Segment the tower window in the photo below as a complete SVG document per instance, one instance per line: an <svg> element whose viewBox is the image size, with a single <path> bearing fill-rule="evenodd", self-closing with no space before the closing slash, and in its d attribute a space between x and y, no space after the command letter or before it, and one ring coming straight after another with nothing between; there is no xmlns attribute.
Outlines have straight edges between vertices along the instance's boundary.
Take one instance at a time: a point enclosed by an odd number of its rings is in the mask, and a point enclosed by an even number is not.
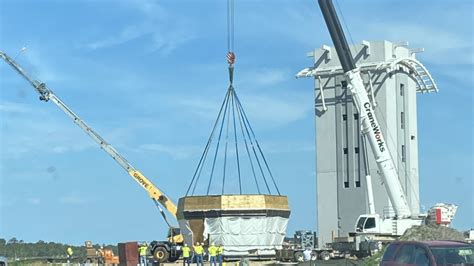
<svg viewBox="0 0 474 266"><path fill-rule="evenodd" d="M347 89L347 81L341 81L341 85L343 89Z"/></svg>
<svg viewBox="0 0 474 266"><path fill-rule="evenodd" d="M346 181L344 183L344 188L349 188L349 183L350 182Z"/></svg>
<svg viewBox="0 0 474 266"><path fill-rule="evenodd" d="M355 147L354 150L357 155L359 152L359 147Z"/></svg>
<svg viewBox="0 0 474 266"><path fill-rule="evenodd" d="M402 162L406 162L406 150L405 145L402 145L401 148L401 154L402 152L401 156Z"/></svg>
<svg viewBox="0 0 474 266"><path fill-rule="evenodd" d="M348 154L348 148L344 148L343 150L344 154Z"/></svg>
<svg viewBox="0 0 474 266"><path fill-rule="evenodd" d="M360 114L356 113L354 115L354 120L358 120L359 119L359 115Z"/></svg>
<svg viewBox="0 0 474 266"><path fill-rule="evenodd" d="M347 120L347 116L348 115L344 114L341 116L343 117L343 121L346 121Z"/></svg>
<svg viewBox="0 0 474 266"><path fill-rule="evenodd" d="M404 84L402 83L400 83L400 96L404 96Z"/></svg>
<svg viewBox="0 0 474 266"><path fill-rule="evenodd" d="M400 123L401 130L402 129L406 128L405 127L405 119L404 112L401 112Z"/></svg>

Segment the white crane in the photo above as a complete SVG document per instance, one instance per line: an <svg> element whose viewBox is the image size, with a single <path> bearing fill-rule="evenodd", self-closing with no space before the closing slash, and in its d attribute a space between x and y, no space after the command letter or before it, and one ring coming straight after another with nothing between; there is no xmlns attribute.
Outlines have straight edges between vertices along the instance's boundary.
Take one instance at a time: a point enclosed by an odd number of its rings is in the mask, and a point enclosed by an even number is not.
<svg viewBox="0 0 474 266"><path fill-rule="evenodd" d="M355 64L351 53L335 10L331 0L318 0L322 12L337 53L340 62L346 77L348 85L353 97L355 105L359 113L361 124L361 131L368 142L374 155L376 163L381 174L384 185L395 213L395 217L384 217L374 212L370 176L366 177L368 186L370 213L361 215L356 224L356 232L373 234L402 235L406 230L414 225L422 225L426 220L426 215L423 215L414 217L411 212L402 186L399 180L397 171L390 155L389 150L363 82L359 69ZM444 221L448 224L452 219L457 207L449 204L441 204L432 208L436 208L445 210L436 212L441 215L447 214L439 219Z"/></svg>

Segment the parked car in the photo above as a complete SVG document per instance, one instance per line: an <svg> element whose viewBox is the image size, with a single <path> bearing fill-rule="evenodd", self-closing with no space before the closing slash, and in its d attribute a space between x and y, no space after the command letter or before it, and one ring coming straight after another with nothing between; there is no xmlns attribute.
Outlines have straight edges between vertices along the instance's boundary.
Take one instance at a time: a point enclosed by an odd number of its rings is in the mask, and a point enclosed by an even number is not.
<svg viewBox="0 0 474 266"><path fill-rule="evenodd" d="M409 266L416 265L427 266L450 265L463 265L461 266L470 265L474 266L474 245L469 243L457 241L397 241L392 243L387 247L380 264L382 266Z"/></svg>

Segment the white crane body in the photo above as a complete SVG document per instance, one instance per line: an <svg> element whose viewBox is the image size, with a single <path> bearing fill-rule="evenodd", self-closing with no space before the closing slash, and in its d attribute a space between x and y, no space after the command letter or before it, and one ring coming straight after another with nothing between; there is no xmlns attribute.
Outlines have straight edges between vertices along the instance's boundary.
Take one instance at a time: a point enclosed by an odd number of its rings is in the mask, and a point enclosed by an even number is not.
<svg viewBox="0 0 474 266"><path fill-rule="evenodd" d="M362 79L360 72L360 68L356 66L343 31L331 0L318 0L320 7L333 42L350 90L352 94L354 104L359 114L361 125L361 130L363 134L370 146L382 178L383 183L395 213L393 217L384 217L379 214L375 213L371 182L369 173L366 177L368 190L369 208L369 214L360 215L356 224L355 229L356 233L398 236L402 235L406 230L415 225L421 225L428 221L426 214L413 217L409 206L406 195L399 179L397 170L389 151L388 147ZM454 216L456 209L453 205L438 206L438 211L431 211L439 216L437 220L442 224L449 225Z"/></svg>

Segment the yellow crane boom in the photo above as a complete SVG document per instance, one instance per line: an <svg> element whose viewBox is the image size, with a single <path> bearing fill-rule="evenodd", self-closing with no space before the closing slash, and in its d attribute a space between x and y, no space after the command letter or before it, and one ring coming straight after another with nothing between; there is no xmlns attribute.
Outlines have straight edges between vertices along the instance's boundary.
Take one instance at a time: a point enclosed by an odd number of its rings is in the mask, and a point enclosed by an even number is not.
<svg viewBox="0 0 474 266"><path fill-rule="evenodd" d="M135 168L119 153L107 142L78 116L62 101L55 95L53 91L48 88L45 83L32 79L15 61L2 51L0 51L0 57L32 85L39 94L40 95L39 99L46 102L51 101L56 104L59 108L71 118L76 125L77 125L89 136L109 155L123 168L127 171L130 176L144 189L145 189L160 211L167 224L171 227L163 211L160 206L160 204L172 215L176 218L177 208L176 204L172 200L139 171Z"/></svg>

